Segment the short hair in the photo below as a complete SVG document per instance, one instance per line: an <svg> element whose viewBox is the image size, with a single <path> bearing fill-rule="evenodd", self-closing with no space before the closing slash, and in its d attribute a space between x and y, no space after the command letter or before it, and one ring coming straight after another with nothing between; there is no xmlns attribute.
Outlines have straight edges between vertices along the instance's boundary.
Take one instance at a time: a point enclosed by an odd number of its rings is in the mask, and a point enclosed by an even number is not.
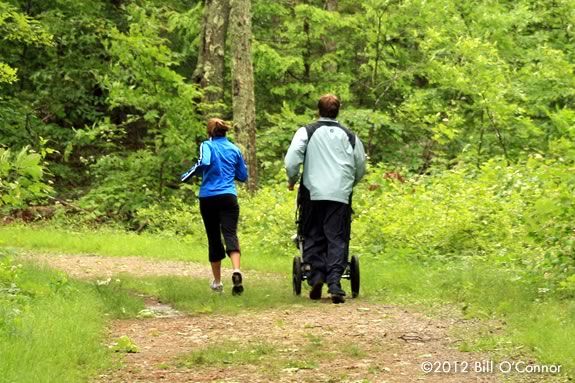
<svg viewBox="0 0 575 383"><path fill-rule="evenodd" d="M230 128L230 126L225 123L226 122L218 118L212 118L208 121L207 128L207 132L209 137L225 137L227 132Z"/></svg>
<svg viewBox="0 0 575 383"><path fill-rule="evenodd" d="M340 106L340 102L336 95L330 94L326 94L321 96L318 103L318 108L320 117L325 117L335 119L338 115Z"/></svg>

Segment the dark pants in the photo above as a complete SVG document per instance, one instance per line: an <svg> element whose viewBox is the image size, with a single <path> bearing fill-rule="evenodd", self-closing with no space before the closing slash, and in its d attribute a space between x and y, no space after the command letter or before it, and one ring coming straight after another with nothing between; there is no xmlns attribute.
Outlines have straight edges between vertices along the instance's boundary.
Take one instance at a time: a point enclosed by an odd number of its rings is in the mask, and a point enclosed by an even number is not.
<svg viewBox="0 0 575 383"><path fill-rule="evenodd" d="M351 208L348 204L332 201L308 201L302 214L302 220L301 233L304 239L303 260L311 265L312 271L308 283L312 285L320 281L327 282L330 291L339 291L341 277L347 265L351 223Z"/></svg>
<svg viewBox="0 0 575 383"><path fill-rule="evenodd" d="M237 230L239 214L239 207L236 196L232 194L223 194L218 196L200 198L200 210L204 224L209 244L209 258L210 262L218 262L225 258L227 252L228 256L232 252L240 250L237 234ZM222 234L225 242L225 252L222 240Z"/></svg>

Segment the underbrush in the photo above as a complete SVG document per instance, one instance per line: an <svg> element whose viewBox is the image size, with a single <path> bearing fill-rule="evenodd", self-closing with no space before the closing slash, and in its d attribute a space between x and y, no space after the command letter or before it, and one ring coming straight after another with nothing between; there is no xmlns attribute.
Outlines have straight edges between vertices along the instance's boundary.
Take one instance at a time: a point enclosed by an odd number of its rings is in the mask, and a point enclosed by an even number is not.
<svg viewBox="0 0 575 383"><path fill-rule="evenodd" d="M541 278L542 288L547 288L558 294L572 297L571 278L575 270L575 166L540 158L531 158L526 163L509 166L498 160L489 161L480 168L462 166L431 176L412 178L403 183L386 179L384 169L373 170L364 185L356 194L353 247L361 254L378 258L384 252L395 257L413 260L423 264L433 261L483 259L495 267Z"/></svg>

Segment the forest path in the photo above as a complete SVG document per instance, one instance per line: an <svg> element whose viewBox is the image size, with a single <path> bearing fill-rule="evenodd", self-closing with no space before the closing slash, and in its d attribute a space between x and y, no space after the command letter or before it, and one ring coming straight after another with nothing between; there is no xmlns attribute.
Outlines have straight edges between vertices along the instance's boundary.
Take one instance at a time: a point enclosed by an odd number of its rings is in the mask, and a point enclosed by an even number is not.
<svg viewBox="0 0 575 383"><path fill-rule="evenodd" d="M185 314L174 311L162 317L111 321L109 329L109 343L126 334L137 346L140 352L123 355L122 367L99 377L97 382L359 382L499 382L502 378L495 374L480 374L472 372L472 363L486 359L485 355L456 351L459 340L454 338L452 329L461 327L474 328L474 321L449 318L430 318L423 314L399 307L376 304L360 298L335 306L326 298L314 305L287 305L280 308L243 311L237 314ZM128 273L138 276L173 275L197 278L209 278L209 267L187 262L161 261L133 257L119 258L78 255L29 255L25 258L62 270L71 276L90 279ZM466 374L423 373L421 363L426 362L470 362ZM250 273L250 277L267 278L266 274ZM291 294L291 286L286 278L286 294ZM206 285L206 295L211 293Z"/></svg>

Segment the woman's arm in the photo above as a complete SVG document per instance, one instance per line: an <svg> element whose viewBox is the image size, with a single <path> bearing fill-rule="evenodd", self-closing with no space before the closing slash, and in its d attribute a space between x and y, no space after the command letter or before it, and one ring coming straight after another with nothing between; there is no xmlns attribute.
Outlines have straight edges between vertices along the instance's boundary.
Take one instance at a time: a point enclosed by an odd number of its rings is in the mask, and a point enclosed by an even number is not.
<svg viewBox="0 0 575 383"><path fill-rule="evenodd" d="M180 178L182 182L186 182L190 178L195 175L206 167L210 165L211 161L211 150L209 145L205 140L200 146L200 152L198 160L186 173L182 174Z"/></svg>
<svg viewBox="0 0 575 383"><path fill-rule="evenodd" d="M239 150L237 151L238 157L235 167L235 179L241 182L245 182L246 181L248 177L246 165L242 155L240 151Z"/></svg>

